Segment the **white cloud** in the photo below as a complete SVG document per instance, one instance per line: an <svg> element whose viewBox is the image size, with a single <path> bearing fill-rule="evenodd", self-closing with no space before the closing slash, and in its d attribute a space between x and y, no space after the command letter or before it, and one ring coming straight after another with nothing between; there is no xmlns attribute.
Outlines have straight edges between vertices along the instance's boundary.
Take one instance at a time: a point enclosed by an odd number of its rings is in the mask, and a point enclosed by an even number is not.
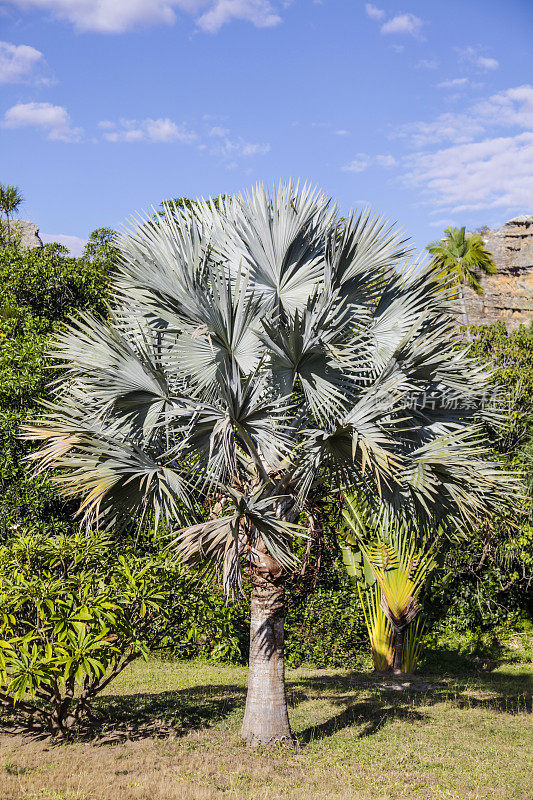
<svg viewBox="0 0 533 800"><path fill-rule="evenodd" d="M184 124L178 124L167 118L154 119L148 118L143 120L122 119L117 123L109 121L101 121L98 125L103 132L102 136L106 141L114 143L119 142L144 142L165 143L178 142L188 143L197 138L195 133L188 130Z"/></svg>
<svg viewBox="0 0 533 800"><path fill-rule="evenodd" d="M82 135L82 129L72 127L69 115L64 107L45 103L31 102L14 105L5 112L2 127L13 129L25 127L35 127L47 132L47 139L68 142L79 141Z"/></svg>
<svg viewBox="0 0 533 800"><path fill-rule="evenodd" d="M219 137L223 137L228 135L229 134L229 130L220 126L214 126L209 132L209 136Z"/></svg>
<svg viewBox="0 0 533 800"><path fill-rule="evenodd" d="M78 31L96 31L102 33L121 33L132 28L157 25L173 25L176 21L178 12L193 15L199 28L207 32L215 33L225 24L235 19L247 21L259 28L270 27L279 24L281 20L270 0L5 0L22 9L35 8L49 12L60 19L71 22Z"/></svg>
<svg viewBox="0 0 533 800"><path fill-rule="evenodd" d="M470 210L500 207L505 208L530 209L533 205L533 132L527 132L509 137L499 137L471 143L456 145L429 153L419 153L411 157L409 170L405 177L409 184L422 190L431 206L450 208L452 213Z"/></svg>
<svg viewBox="0 0 533 800"><path fill-rule="evenodd" d="M493 71L499 67L499 62L494 58L481 55L479 47L468 46L464 48L458 48L460 59L473 65L478 71L482 72Z"/></svg>
<svg viewBox="0 0 533 800"><path fill-rule="evenodd" d="M350 132L349 130L342 128L336 129L331 122L325 122L323 121L319 122L315 121L311 123L311 127L326 130L334 135L341 136L347 136ZM292 123L293 126L300 123Z"/></svg>
<svg viewBox="0 0 533 800"><path fill-rule="evenodd" d="M198 26L203 30L210 33L216 33L225 24L235 19L250 22L256 27L263 28L276 26L282 21L280 16L276 13L269 0L216 0L212 6L197 19Z"/></svg>
<svg viewBox="0 0 533 800"><path fill-rule="evenodd" d="M359 173L365 171L371 164L371 157L368 155L363 153L359 153L355 158L346 164L342 167L342 171L353 172Z"/></svg>
<svg viewBox="0 0 533 800"><path fill-rule="evenodd" d="M434 70L439 67L439 62L435 60L421 59L415 66L420 69L425 69Z"/></svg>
<svg viewBox="0 0 533 800"><path fill-rule="evenodd" d="M404 13L395 16L383 24L381 28L381 33L386 35L389 34L407 34L416 37L420 35L425 21L410 13Z"/></svg>
<svg viewBox="0 0 533 800"><path fill-rule="evenodd" d="M365 10L368 17L374 20L382 20L386 15L385 11L369 3L365 4Z"/></svg>
<svg viewBox="0 0 533 800"><path fill-rule="evenodd" d="M500 66L500 62L493 58L485 58L484 56L480 56L477 60L477 64L481 69L488 70L496 69Z"/></svg>
<svg viewBox="0 0 533 800"><path fill-rule="evenodd" d="M243 156L264 155L270 151L270 144L266 143L250 143L240 139L230 144L231 150Z"/></svg>
<svg viewBox="0 0 533 800"><path fill-rule="evenodd" d="M450 226L454 227L458 227L459 223L451 219L447 218L443 218L438 220L433 220L427 224L431 227L435 227L444 230Z"/></svg>
<svg viewBox="0 0 533 800"><path fill-rule="evenodd" d="M470 142L491 129L501 127L510 127L533 128L533 86L525 85L508 89L493 95L486 100L476 103L469 113L453 113L449 112L439 115L434 121L409 123L398 130L395 135L409 138L414 146L419 147L434 143L449 141L458 144Z"/></svg>
<svg viewBox="0 0 533 800"><path fill-rule="evenodd" d="M437 84L437 88L453 88L464 87L469 83L469 79L465 77L460 78L456 78L443 81Z"/></svg>
<svg viewBox="0 0 533 800"><path fill-rule="evenodd" d="M460 143L472 141L477 136L483 132L484 128L483 124L465 114L456 114L448 112L438 116L435 120L428 122L423 121L405 124L395 132L395 136L408 138L414 147L419 147L448 140L455 143Z"/></svg>
<svg viewBox="0 0 533 800"><path fill-rule="evenodd" d="M380 154L373 156L363 153L358 153L356 157L342 167L342 171L353 172L359 173L364 171L370 167L376 165L385 168L390 168L396 165L396 160L391 154Z"/></svg>
<svg viewBox="0 0 533 800"><path fill-rule="evenodd" d="M431 122L414 123L404 135L410 135L415 144L421 147L438 141L440 149L420 150L404 160L406 170L404 180L411 186L416 188L433 208L449 210L450 214L479 209L500 208L527 210L533 207L533 85L522 85L499 92L474 105L469 113L443 114ZM502 135L501 128L515 128L511 133Z"/></svg>
<svg viewBox="0 0 533 800"><path fill-rule="evenodd" d="M378 155L375 158L376 163L380 166L387 168L390 168L396 165L396 159L392 155L388 154Z"/></svg>
<svg viewBox="0 0 533 800"><path fill-rule="evenodd" d="M496 70L499 66L499 62L495 58L487 57L482 57L480 56L477 60L477 66L484 70Z"/></svg>
<svg viewBox="0 0 533 800"><path fill-rule="evenodd" d="M257 155L264 155L270 151L270 144L266 143L256 143L248 142L241 137L232 140L227 137L219 137L221 142L210 148L210 154L219 156L225 159L239 157L249 157Z"/></svg>
<svg viewBox="0 0 533 800"><path fill-rule="evenodd" d="M241 136L232 139L229 129L218 126L213 126L208 133L209 137L214 138L217 142L208 148L204 145L200 145L200 149L208 149L210 154L221 158L226 161L226 167L231 168L237 167L238 165L235 159L239 157L247 158L257 155L264 155L270 151L270 144L266 143L256 143L248 142Z"/></svg>
<svg viewBox="0 0 533 800"><path fill-rule="evenodd" d="M483 118L487 124L500 125L514 125L533 129L533 86L526 84L521 86L511 88L493 95L486 101L478 103L474 109L474 113Z"/></svg>
<svg viewBox="0 0 533 800"><path fill-rule="evenodd" d="M0 40L0 83L16 83L20 82L24 83L35 82L46 83L51 81L39 74L46 63L43 54L38 50L28 45L18 45Z"/></svg>
<svg viewBox="0 0 533 800"><path fill-rule="evenodd" d="M270 149L270 144L249 142L240 136L232 137L229 130L219 125L213 126L201 133L190 130L185 123L178 123L168 118L162 118L154 119L148 118L143 120L129 119L121 119L117 122L106 120L100 121L98 125L103 140L113 143L172 143L177 142L188 144L195 142L198 149L205 151L214 156L221 157L227 163L230 158L235 167L235 159L241 157L246 158L267 153Z"/></svg>
<svg viewBox="0 0 533 800"><path fill-rule="evenodd" d="M84 248L88 240L76 236L65 234L48 234L39 232L39 235L44 244L49 243L58 242L64 245L69 250L71 255L77 257L81 256Z"/></svg>

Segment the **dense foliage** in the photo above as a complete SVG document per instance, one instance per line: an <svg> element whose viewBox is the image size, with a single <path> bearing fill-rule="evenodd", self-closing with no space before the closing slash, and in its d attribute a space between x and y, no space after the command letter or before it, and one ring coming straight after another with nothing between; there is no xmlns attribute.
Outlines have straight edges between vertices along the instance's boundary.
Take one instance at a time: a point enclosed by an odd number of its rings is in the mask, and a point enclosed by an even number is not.
<svg viewBox="0 0 533 800"><path fill-rule="evenodd" d="M514 626L526 624L532 613L531 588L533 584L533 521L530 501L525 497L513 509L500 517L482 518L471 530L467 539L440 551L440 567L434 577L431 593L426 602L426 609L435 625L461 631L490 629L497 625ZM531 486L533 471L532 445L533 429L533 331L523 326L509 333L504 324L500 322L489 326L481 326L471 329L474 336L472 346L474 354L490 363L494 371L493 380L498 391L492 401L503 416L503 423L496 424L490 415L485 424L493 447L504 456L512 467L523 471L526 485Z"/></svg>
<svg viewBox="0 0 533 800"><path fill-rule="evenodd" d="M41 534L14 537L0 548L0 621L2 632L0 643L0 703L21 712L53 734L64 735L86 716L96 695L134 659L164 645L170 634L176 643L187 636L183 629L188 593L180 590L180 574L167 558L139 557L122 543L118 546L109 536L81 533L51 536Z"/></svg>
<svg viewBox="0 0 533 800"><path fill-rule="evenodd" d="M28 448L18 440L19 425L36 407L51 376L45 365L45 355L48 337L72 314L81 309L105 315L105 290L110 264L102 258L72 258L61 245L53 244L40 249L25 251L14 245L0 248L0 283L2 290L0 301L0 542L17 528L26 533L71 530L71 508L59 501L46 478L31 480L23 460Z"/></svg>
<svg viewBox="0 0 533 800"><path fill-rule="evenodd" d="M207 654L214 659L242 656L233 616L194 575L185 572L166 551L152 542L144 545L97 532L77 532L52 535L41 534L13 536L0 549L0 704L24 714L34 726L44 727L53 735L65 735L90 715L94 698L134 659L147 656L149 652L165 650L183 658Z"/></svg>

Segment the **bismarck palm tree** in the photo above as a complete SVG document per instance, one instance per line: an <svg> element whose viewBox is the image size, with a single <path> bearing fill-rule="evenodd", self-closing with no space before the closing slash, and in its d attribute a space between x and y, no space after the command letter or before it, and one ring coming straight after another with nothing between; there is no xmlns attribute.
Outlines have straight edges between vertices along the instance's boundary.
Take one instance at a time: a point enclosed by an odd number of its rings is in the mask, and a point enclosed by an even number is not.
<svg viewBox="0 0 533 800"><path fill-rule="evenodd" d="M485 249L483 238L478 234L465 235L465 227L457 228L449 226L445 231L445 235L442 240L433 242L426 248L433 257L433 261L444 273L455 281L462 309L463 320L469 340L471 336L468 331L469 319L464 295L463 286L468 285L477 295L483 295L483 289L480 278L484 274L495 274L497 270L490 252Z"/></svg>
<svg viewBox="0 0 533 800"><path fill-rule="evenodd" d="M317 192L284 183L269 196L261 186L246 194L184 208L168 205L165 215L135 221L121 239L109 322L85 316L56 338L55 355L63 369L44 418L27 429L28 437L45 441L34 457L41 469L53 468L64 497L82 497L80 512L88 524L116 526L133 518L156 525L164 516L175 531L173 542L182 559L189 564L220 564L226 593L240 589L244 573L251 582L251 633L248 692L242 734L251 746L291 740L285 693L283 652L286 578L295 565L291 539L303 533L299 523L310 489L343 487L376 492L389 511L424 522L430 512L454 517L458 522L502 501L512 486L487 455L475 417L487 382L483 369L455 346L446 283L436 268L409 263L400 237L381 220L366 213L340 222L335 209Z"/></svg>
<svg viewBox="0 0 533 800"><path fill-rule="evenodd" d="M11 237L10 224L10 218L18 212L19 207L23 201L23 196L18 187L9 185L0 184L0 210L6 217L7 239L9 242Z"/></svg>

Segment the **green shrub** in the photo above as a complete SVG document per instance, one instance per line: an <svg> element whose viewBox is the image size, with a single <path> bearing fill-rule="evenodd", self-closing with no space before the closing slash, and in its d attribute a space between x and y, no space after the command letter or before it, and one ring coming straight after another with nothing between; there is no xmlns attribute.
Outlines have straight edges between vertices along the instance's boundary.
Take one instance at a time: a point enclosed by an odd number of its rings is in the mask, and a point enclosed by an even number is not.
<svg viewBox="0 0 533 800"><path fill-rule="evenodd" d="M526 499L517 504L514 513L503 518L480 519L466 539L443 547L439 556L439 566L433 578L430 592L425 603L425 609L436 631L442 636L450 632L475 632L476 638L484 631L490 632L496 626L506 628L519 625L533 613L531 588L533 584L533 527L531 502ZM505 417L505 425L492 425L490 416L485 422L492 444L508 461L510 468L523 471L526 484L533 486L533 363L533 329L522 326L514 331L507 331L503 322L473 328L472 353L489 362L493 369L493 381L500 390L499 406Z"/></svg>
<svg viewBox="0 0 533 800"><path fill-rule="evenodd" d="M79 532L59 535L15 535L0 550L0 703L31 724L45 729L54 736L64 736L89 719L94 698L134 659L158 650L181 658L202 656L216 660L242 660L238 610L225 605L222 597L189 572L185 573L161 546L144 546L93 532Z"/></svg>
<svg viewBox="0 0 533 800"><path fill-rule="evenodd" d="M303 664L317 668L336 667L354 668L370 664L370 654L364 618L355 587L347 585L341 589L331 589L319 587L300 604L292 604L289 595L288 610L285 627L286 635L286 661L289 666L296 667Z"/></svg>
<svg viewBox="0 0 533 800"><path fill-rule="evenodd" d="M54 735L65 735L87 715L94 699L131 661L167 644L186 638L183 631L187 610L185 586L190 583L166 557L140 556L107 536L80 532L61 536L16 536L0 548L0 619L3 638L0 642L0 701L9 708L22 714Z"/></svg>
<svg viewBox="0 0 533 800"><path fill-rule="evenodd" d="M0 247L0 284L2 288L2 296L0 301L1 317L8 316L11 320L11 336L19 336L22 328L30 322L37 334L45 334L54 328L57 323L65 320L73 312L83 310L98 314L106 314L105 293L111 262L99 256L76 258L69 256L66 248L58 244L50 244L41 249L25 250L16 246Z"/></svg>

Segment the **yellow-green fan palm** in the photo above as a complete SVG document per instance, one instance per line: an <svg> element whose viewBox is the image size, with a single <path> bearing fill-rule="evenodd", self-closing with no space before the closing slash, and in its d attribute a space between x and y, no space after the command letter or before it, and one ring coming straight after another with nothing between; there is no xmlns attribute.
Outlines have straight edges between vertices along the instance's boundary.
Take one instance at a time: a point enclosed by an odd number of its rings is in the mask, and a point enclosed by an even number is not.
<svg viewBox="0 0 533 800"><path fill-rule="evenodd" d="M393 666L395 672L402 672L402 661L414 670L415 653L420 650L416 635L408 638L409 652L405 652L405 633L419 612L419 597L428 576L435 565L432 546L427 547L417 539L416 532L406 521L396 519L375 511L371 503L364 498L354 498L347 501L347 507L343 513L347 525L346 542L342 547L344 563L350 575L364 580L368 586L366 600L358 587L372 647L375 668L382 670ZM417 625L417 631L423 629Z"/></svg>

